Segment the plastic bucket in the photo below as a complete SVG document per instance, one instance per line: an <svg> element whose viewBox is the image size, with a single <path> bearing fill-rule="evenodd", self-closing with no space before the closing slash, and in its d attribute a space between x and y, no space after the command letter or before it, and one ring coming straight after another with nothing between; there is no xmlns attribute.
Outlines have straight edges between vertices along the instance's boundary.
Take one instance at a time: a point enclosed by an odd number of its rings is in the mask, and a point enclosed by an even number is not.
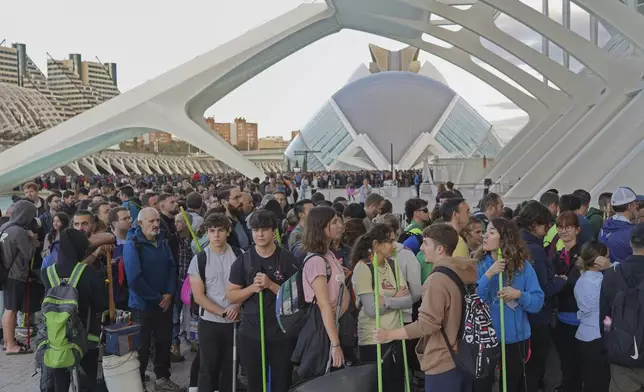
<svg viewBox="0 0 644 392"><path fill-rule="evenodd" d="M133 351L127 355L119 356L112 355L103 357L102 362L104 378L108 391L113 392L119 392L123 391L134 392L143 392L143 388L139 372L140 365L137 353Z"/></svg>

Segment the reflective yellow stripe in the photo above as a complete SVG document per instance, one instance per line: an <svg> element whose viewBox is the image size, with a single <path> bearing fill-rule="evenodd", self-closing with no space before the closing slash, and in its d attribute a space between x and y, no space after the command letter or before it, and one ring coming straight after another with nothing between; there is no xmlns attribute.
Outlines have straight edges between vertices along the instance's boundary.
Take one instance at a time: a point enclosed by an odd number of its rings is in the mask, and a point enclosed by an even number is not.
<svg viewBox="0 0 644 392"><path fill-rule="evenodd" d="M99 337L95 335L91 334L88 334L88 341L99 343L100 341Z"/></svg>
<svg viewBox="0 0 644 392"><path fill-rule="evenodd" d="M47 297L43 300L43 304L48 303L50 303L58 305L76 305L79 303L75 300L60 300L48 297Z"/></svg>

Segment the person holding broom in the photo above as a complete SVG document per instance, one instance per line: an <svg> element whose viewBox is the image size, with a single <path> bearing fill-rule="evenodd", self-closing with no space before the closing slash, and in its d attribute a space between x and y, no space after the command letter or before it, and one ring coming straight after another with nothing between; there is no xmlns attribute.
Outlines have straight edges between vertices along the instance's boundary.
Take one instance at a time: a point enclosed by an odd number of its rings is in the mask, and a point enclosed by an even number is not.
<svg viewBox="0 0 644 392"><path fill-rule="evenodd" d="M241 305L241 322L238 332L241 338L239 342L241 364L246 371L248 381L247 392L259 392L267 390L267 374L269 367L271 374L271 392L287 392L291 385L293 365L290 359L294 349L297 337L284 334L278 325L275 307L277 293L281 285L300 269L296 258L288 251L276 245L274 241L274 233L278 225L277 219L273 213L266 210L257 210L251 217L248 223L252 231L254 245L233 263L230 272L229 283L226 290L226 297L229 303Z"/></svg>
<svg viewBox="0 0 644 392"><path fill-rule="evenodd" d="M503 218L495 218L489 222L481 247L473 254L478 263L478 295L489 306L495 330L503 336L503 329L505 334L506 378L500 385L507 384L507 391L499 387L499 392L518 392L527 390L526 365L530 355L530 342L531 331L527 313L535 314L540 311L544 302L544 294L541 288L535 271L529 259L529 253L516 224ZM491 392L495 381L493 375L487 378L477 379L473 387L473 392ZM499 273L503 273L503 288L499 289ZM500 321L504 319L505 325Z"/></svg>
<svg viewBox="0 0 644 392"><path fill-rule="evenodd" d="M455 365L441 330L443 331L453 349L457 349L463 309L463 296L459 288L445 273L432 273L424 283L422 300L419 310L418 320L402 328L390 330L382 329L373 332L376 343L382 343L394 340L406 340L420 338L416 351L421 368L425 374L425 392L472 392L472 379ZM465 284L475 283L477 277L475 260L451 257L459 242L457 231L449 224L434 224L424 229L421 249L424 253L426 262L433 263L435 267L446 267L455 272Z"/></svg>

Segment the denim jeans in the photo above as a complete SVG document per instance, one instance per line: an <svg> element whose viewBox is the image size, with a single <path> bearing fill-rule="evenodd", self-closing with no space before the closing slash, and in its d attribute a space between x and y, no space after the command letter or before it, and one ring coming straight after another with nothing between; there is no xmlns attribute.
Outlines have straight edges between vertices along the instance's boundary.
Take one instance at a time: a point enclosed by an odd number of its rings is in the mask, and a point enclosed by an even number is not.
<svg viewBox="0 0 644 392"><path fill-rule="evenodd" d="M182 285L183 287L184 281L180 279L177 286L177 290L175 294L173 306L173 327L172 344L179 344L180 340L179 337L182 332L184 332L188 335L190 323L190 306L183 304L180 296Z"/></svg>

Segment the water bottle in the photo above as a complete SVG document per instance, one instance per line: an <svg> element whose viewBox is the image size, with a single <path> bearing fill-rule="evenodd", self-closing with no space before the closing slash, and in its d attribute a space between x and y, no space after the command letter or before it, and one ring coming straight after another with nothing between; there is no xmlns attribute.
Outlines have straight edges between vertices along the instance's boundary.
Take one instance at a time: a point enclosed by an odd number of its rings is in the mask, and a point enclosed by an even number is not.
<svg viewBox="0 0 644 392"><path fill-rule="evenodd" d="M610 332L612 324L612 319L608 316L607 315L603 321L604 327L604 331L606 332Z"/></svg>

